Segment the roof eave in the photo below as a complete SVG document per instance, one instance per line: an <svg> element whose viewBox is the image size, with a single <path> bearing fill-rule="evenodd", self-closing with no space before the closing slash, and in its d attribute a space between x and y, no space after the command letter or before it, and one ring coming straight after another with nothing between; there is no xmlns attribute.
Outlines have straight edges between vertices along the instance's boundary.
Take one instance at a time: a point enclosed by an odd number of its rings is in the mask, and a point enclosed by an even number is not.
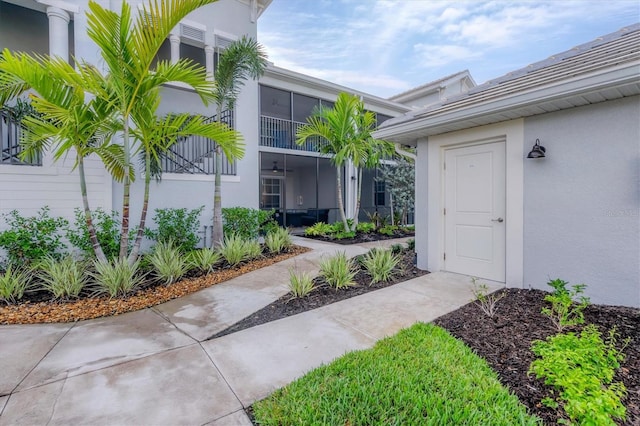
<svg viewBox="0 0 640 426"><path fill-rule="evenodd" d="M509 110L511 111L537 104L574 97L628 84L637 83L640 77L640 61L634 61L615 68L610 68L600 73L581 76L552 85L541 87L458 109L438 114L437 110L422 117L415 117L404 122L390 125L379 130L375 133L375 137L406 144L415 144L416 139L442 133L442 128L445 124L449 127L458 123L456 131L478 126L471 121L487 116Z"/></svg>

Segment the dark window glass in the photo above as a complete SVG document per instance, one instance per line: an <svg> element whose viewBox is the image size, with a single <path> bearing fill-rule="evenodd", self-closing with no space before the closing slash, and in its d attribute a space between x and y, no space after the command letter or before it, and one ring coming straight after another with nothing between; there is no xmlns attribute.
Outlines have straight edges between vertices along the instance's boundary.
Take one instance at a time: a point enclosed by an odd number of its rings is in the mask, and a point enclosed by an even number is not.
<svg viewBox="0 0 640 426"><path fill-rule="evenodd" d="M265 86L260 86L260 114L271 117L280 119L291 120L291 96L290 92Z"/></svg>
<svg viewBox="0 0 640 426"><path fill-rule="evenodd" d="M392 117L390 116L378 113L376 114L377 118L377 126L381 126L380 125L387 120L391 119Z"/></svg>
<svg viewBox="0 0 640 426"><path fill-rule="evenodd" d="M374 193L375 205L378 206L385 206L385 182L380 180L374 182Z"/></svg>
<svg viewBox="0 0 640 426"><path fill-rule="evenodd" d="M190 59L204 67L206 66L206 57L204 49L201 47L197 47L182 43L180 45L180 59Z"/></svg>
<svg viewBox="0 0 640 426"><path fill-rule="evenodd" d="M320 102L319 99L307 96L297 94L293 94L293 121L301 122L305 123L308 117L312 115L318 107Z"/></svg>

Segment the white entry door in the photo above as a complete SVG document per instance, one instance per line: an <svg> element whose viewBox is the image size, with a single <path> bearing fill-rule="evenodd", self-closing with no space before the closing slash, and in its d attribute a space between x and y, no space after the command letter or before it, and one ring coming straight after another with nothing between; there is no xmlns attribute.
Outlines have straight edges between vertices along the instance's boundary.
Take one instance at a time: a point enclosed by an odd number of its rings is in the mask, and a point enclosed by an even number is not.
<svg viewBox="0 0 640 426"><path fill-rule="evenodd" d="M445 150L444 178L445 204L444 212L445 236L444 270L501 282L505 282L505 238L506 234L505 197L505 142L497 142Z"/></svg>

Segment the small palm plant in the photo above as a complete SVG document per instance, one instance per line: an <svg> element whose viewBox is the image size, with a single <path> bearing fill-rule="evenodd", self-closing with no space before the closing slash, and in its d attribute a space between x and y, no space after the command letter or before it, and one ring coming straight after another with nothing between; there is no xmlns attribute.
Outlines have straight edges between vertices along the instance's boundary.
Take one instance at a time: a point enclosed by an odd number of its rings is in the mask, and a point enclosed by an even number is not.
<svg viewBox="0 0 640 426"><path fill-rule="evenodd" d="M280 227L267 233L265 237L265 244L270 253L279 253L284 251L290 248L292 244L291 236L288 229Z"/></svg>
<svg viewBox="0 0 640 426"><path fill-rule="evenodd" d="M106 294L112 297L125 296L134 292L143 283L143 277L138 273L140 261L137 261L131 264L125 259L116 259L112 261L95 261L94 266L95 272L91 274L95 281L95 288L94 293L99 295Z"/></svg>
<svg viewBox="0 0 640 426"><path fill-rule="evenodd" d="M214 250L210 248L204 248L200 250L195 250L190 253L190 257L189 261L191 266L196 269L203 273L210 273L214 271L215 266L220 260L222 256L219 252Z"/></svg>
<svg viewBox="0 0 640 426"><path fill-rule="evenodd" d="M85 287L88 281L88 277L85 272L85 263L78 261L70 255L68 255L59 260L52 256L48 256L41 261L38 265L39 272L38 276L42 282L41 288L49 292L56 299L77 298Z"/></svg>
<svg viewBox="0 0 640 426"><path fill-rule="evenodd" d="M320 274L330 286L336 289L343 289L357 284L354 282L355 274L353 261L347 258L346 252L341 252L333 256L322 260L320 264Z"/></svg>
<svg viewBox="0 0 640 426"><path fill-rule="evenodd" d="M400 260L398 256L394 254L391 250L373 249L361 257L361 263L371 277L371 284L388 281L392 279L396 272L396 269Z"/></svg>
<svg viewBox="0 0 640 426"><path fill-rule="evenodd" d="M184 276L189 269L189 263L186 257L181 253L179 249L175 247L172 241L158 243L154 248L152 252L148 255L148 260L153 267L155 275L167 285L174 283Z"/></svg>
<svg viewBox="0 0 640 426"><path fill-rule="evenodd" d="M6 303L15 303L23 297L25 292L29 289L32 276L32 274L29 270L13 268L10 264L4 274L0 274L0 301L4 301Z"/></svg>
<svg viewBox="0 0 640 426"><path fill-rule="evenodd" d="M293 268L289 268L289 288L293 298L300 298L305 296L311 292L314 288L313 277L307 272L298 272Z"/></svg>

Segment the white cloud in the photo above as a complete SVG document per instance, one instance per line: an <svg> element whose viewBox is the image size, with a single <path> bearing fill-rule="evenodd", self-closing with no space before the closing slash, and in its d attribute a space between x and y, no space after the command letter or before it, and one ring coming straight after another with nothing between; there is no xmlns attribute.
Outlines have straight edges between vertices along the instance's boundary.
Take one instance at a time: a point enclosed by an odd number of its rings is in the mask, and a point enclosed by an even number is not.
<svg viewBox="0 0 640 426"><path fill-rule="evenodd" d="M416 65L428 68L433 68L457 62L466 63L464 62L482 56L482 52L464 46L451 44L444 45L415 44L414 49L417 58Z"/></svg>

